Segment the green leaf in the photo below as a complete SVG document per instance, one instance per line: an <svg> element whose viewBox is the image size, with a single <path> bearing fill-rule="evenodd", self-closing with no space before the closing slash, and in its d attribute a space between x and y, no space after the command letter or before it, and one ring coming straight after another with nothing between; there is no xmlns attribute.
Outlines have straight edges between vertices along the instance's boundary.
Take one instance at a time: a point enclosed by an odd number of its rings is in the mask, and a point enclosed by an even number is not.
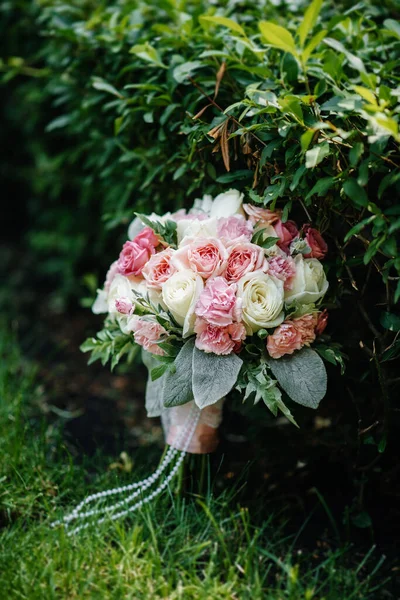
<svg viewBox="0 0 400 600"><path fill-rule="evenodd" d="M369 103L373 105L377 106L377 101L375 96L373 92L370 90L361 86L355 85L354 90L363 98Z"/></svg>
<svg viewBox="0 0 400 600"><path fill-rule="evenodd" d="M308 200L312 195L316 194L320 197L325 195L327 191L333 187L336 182L335 178L331 177L324 177L326 178L319 179L309 192L306 197Z"/></svg>
<svg viewBox="0 0 400 600"><path fill-rule="evenodd" d="M312 37L310 41L302 53L302 59L304 63L308 63L307 62L315 48L323 41L327 33L327 29L323 29Z"/></svg>
<svg viewBox="0 0 400 600"><path fill-rule="evenodd" d="M175 80L179 83L183 83L185 82L189 83L188 79L193 73L197 69L204 65L199 61L190 61L181 64L174 68L173 72L173 76Z"/></svg>
<svg viewBox="0 0 400 600"><path fill-rule="evenodd" d="M98 77L94 77L93 80L92 86L96 89L102 91L104 91L118 97L119 98L123 98L123 97L117 89L113 86L102 79Z"/></svg>
<svg viewBox="0 0 400 600"><path fill-rule="evenodd" d="M330 153L330 149L328 143L323 143L313 147L313 148L307 151L305 155L305 160L306 168L313 168L323 161Z"/></svg>
<svg viewBox="0 0 400 600"><path fill-rule="evenodd" d="M231 19L226 17L218 16L200 16L198 20L208 22L215 24L224 26L231 30L236 32L245 37L247 36L244 30L238 23Z"/></svg>
<svg viewBox="0 0 400 600"><path fill-rule="evenodd" d="M226 356L218 355L204 352L195 347L192 356L192 382L193 396L197 406L201 409L207 406L214 404L229 393L235 385L243 362L236 354L230 354Z"/></svg>
<svg viewBox="0 0 400 600"><path fill-rule="evenodd" d="M383 24L386 28L386 29L395 34L396 37L400 39L400 22L393 19L386 19Z"/></svg>
<svg viewBox="0 0 400 600"><path fill-rule="evenodd" d="M194 340L190 339L184 345L177 356L174 362L175 372L167 371L164 376L164 383L162 395L164 407L171 407L181 405L193 400L192 381L192 364L194 353Z"/></svg>
<svg viewBox="0 0 400 600"><path fill-rule="evenodd" d="M337 51L345 55L347 59L350 66L356 70L360 72L366 73L366 70L363 61L358 57L353 54L347 50L343 44L337 40L332 38L325 38L325 43L332 48Z"/></svg>
<svg viewBox="0 0 400 600"><path fill-rule="evenodd" d="M366 193L364 189L359 184L356 179L352 178L348 178L343 185L343 189L345 193L353 202L356 206L361 207L367 207L368 203L368 198Z"/></svg>
<svg viewBox="0 0 400 600"><path fill-rule="evenodd" d="M349 152L349 157L350 163L352 167L355 167L359 161L364 151L364 144L360 142L356 142L353 146Z"/></svg>
<svg viewBox="0 0 400 600"><path fill-rule="evenodd" d="M164 363L152 369L150 373L150 377L153 382L160 378L168 370L169 366L168 364Z"/></svg>
<svg viewBox="0 0 400 600"><path fill-rule="evenodd" d="M279 359L269 359L268 364L277 380L280 385L293 401L304 406L316 409L319 403L326 393L327 383L327 377L325 367L323 361L317 353L309 348L304 348L289 356L284 356Z"/></svg>
<svg viewBox="0 0 400 600"><path fill-rule="evenodd" d="M147 42L144 44L140 44L132 47L129 52L148 62L152 63L162 68L166 68L166 65L163 64L159 55L156 49Z"/></svg>
<svg viewBox="0 0 400 600"><path fill-rule="evenodd" d="M300 25L298 31L301 46L303 47L308 34L312 30L316 23L322 4L322 0L314 0L307 9L303 17Z"/></svg>
<svg viewBox="0 0 400 600"><path fill-rule="evenodd" d="M400 316L392 313L387 312L383 312L381 315L380 320L381 325L386 329L391 331L394 332L400 331Z"/></svg>
<svg viewBox="0 0 400 600"><path fill-rule="evenodd" d="M375 215L371 215L373 216L364 219L351 228L346 235L343 242L347 242L353 235L355 235L361 231L367 225L375 219Z"/></svg>
<svg viewBox="0 0 400 600"><path fill-rule="evenodd" d="M272 46L297 56L297 52L295 42L291 33L286 29L269 21L262 21L258 24L263 38L266 43Z"/></svg>

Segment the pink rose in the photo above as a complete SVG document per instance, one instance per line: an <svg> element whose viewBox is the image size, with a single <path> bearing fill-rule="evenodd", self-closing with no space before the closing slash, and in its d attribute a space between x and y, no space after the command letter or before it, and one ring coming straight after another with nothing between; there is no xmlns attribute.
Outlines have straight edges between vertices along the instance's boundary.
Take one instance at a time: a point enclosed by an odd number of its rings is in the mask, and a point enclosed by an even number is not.
<svg viewBox="0 0 400 600"><path fill-rule="evenodd" d="M253 226L250 221L248 221L241 215L234 215L232 216L219 218L217 228L218 237L231 241L233 241L237 238L244 236L249 241L251 240L253 232Z"/></svg>
<svg viewBox="0 0 400 600"><path fill-rule="evenodd" d="M310 258L323 259L328 251L328 247L325 241L318 230L313 228L309 224L303 225L303 231L305 236L305 240L310 248L311 252L305 255L304 254L305 258Z"/></svg>
<svg viewBox="0 0 400 600"><path fill-rule="evenodd" d="M141 274L144 267L151 255L155 253L155 249L159 244L159 239L150 227L146 227L133 239L135 240L125 242L117 262L118 272L123 275L127 276L134 275L136 276Z"/></svg>
<svg viewBox="0 0 400 600"><path fill-rule="evenodd" d="M240 302L236 297L236 292L237 288L236 284L229 285L223 277L217 277L208 281L200 296L195 308L195 314L211 324L220 327L227 326L240 319Z"/></svg>
<svg viewBox="0 0 400 600"><path fill-rule="evenodd" d="M247 242L238 242L229 247L229 254L226 269L223 276L230 282L235 282L242 278L246 273L258 270L268 271L268 264L263 249L257 245Z"/></svg>
<svg viewBox="0 0 400 600"><path fill-rule="evenodd" d="M325 308L322 312L318 313L318 319L317 324L315 330L316 336L321 335L324 331L327 325L328 319L328 312Z"/></svg>
<svg viewBox="0 0 400 600"><path fill-rule="evenodd" d="M248 216L250 222L254 225L258 224L261 225L274 225L280 218L279 213L264 208L260 208L250 204L243 204L243 208Z"/></svg>
<svg viewBox="0 0 400 600"><path fill-rule="evenodd" d="M237 352L241 346L241 342L246 338L246 331L244 327L241 323L234 323L225 327L218 327L205 322L201 319L197 319L195 325L194 329L197 336L195 342L196 347L205 352L220 355L227 355L234 351Z"/></svg>
<svg viewBox="0 0 400 600"><path fill-rule="evenodd" d="M167 334L167 331L157 322L134 316L128 323L128 330L133 331L135 342L141 346L150 353L158 355L163 355L165 354L163 350L157 343L161 338L162 336Z"/></svg>
<svg viewBox="0 0 400 600"><path fill-rule="evenodd" d="M290 244L294 238L295 238L300 234L294 221L288 221L284 223L280 220L274 225L275 233L281 239L277 244L281 249L288 253Z"/></svg>
<svg viewBox="0 0 400 600"><path fill-rule="evenodd" d="M151 248L155 249L160 243L160 241L158 237L153 230L153 229L147 226L135 237L133 241L143 248L151 249Z"/></svg>
<svg viewBox="0 0 400 600"><path fill-rule="evenodd" d="M161 290L162 284L166 281L176 272L176 268L171 262L171 258L174 253L174 249L169 248L151 256L141 272L146 281L149 288Z"/></svg>
<svg viewBox="0 0 400 600"><path fill-rule="evenodd" d="M291 354L295 351L301 349L302 345L300 333L291 321L286 321L276 328L273 334L268 336L267 341L267 348L268 352L272 358L277 359L287 354Z"/></svg>
<svg viewBox="0 0 400 600"><path fill-rule="evenodd" d="M106 275L106 277L104 287L105 291L108 292L110 288L112 282L115 276L119 272L118 267L118 261L114 261L111 265Z"/></svg>
<svg viewBox="0 0 400 600"><path fill-rule="evenodd" d="M131 314L133 308L133 304L132 303L128 298L124 297L121 297L115 300L115 307L118 312L126 315Z"/></svg>
<svg viewBox="0 0 400 600"><path fill-rule="evenodd" d="M221 241L215 238L198 238L190 241L176 251L172 262L180 270L190 268L202 277L206 279L212 276L218 276L224 270L228 253Z"/></svg>
<svg viewBox="0 0 400 600"><path fill-rule="evenodd" d="M293 325L299 333L301 337L301 345L309 345L315 340L316 336L315 330L318 322L318 313L310 313L298 318L292 320Z"/></svg>
<svg viewBox="0 0 400 600"><path fill-rule="evenodd" d="M143 248L133 241L127 241L123 246L117 262L119 273L126 276L134 275L136 276L141 274L146 263L154 251L152 253L149 249Z"/></svg>
<svg viewBox="0 0 400 600"><path fill-rule="evenodd" d="M283 281L284 283L284 290L290 290L292 287L293 279L296 273L296 266L294 260L289 256L281 256L277 255L269 258L268 261L268 273Z"/></svg>

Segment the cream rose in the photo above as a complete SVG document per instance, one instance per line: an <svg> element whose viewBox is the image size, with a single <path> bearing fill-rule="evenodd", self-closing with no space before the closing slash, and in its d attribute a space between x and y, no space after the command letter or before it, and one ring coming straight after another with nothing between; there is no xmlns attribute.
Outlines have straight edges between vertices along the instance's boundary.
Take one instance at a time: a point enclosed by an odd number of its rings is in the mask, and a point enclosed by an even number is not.
<svg viewBox="0 0 400 600"><path fill-rule="evenodd" d="M183 338L193 333L195 317L194 310L198 299L204 287L204 284L201 276L189 269L176 272L162 286L162 298L165 305L179 325L183 326Z"/></svg>
<svg viewBox="0 0 400 600"><path fill-rule="evenodd" d="M244 215L242 204L244 194L235 189L231 189L226 192L220 194L214 198L213 202L211 207L210 216L219 218L222 217L228 217L236 214L240 214Z"/></svg>
<svg viewBox="0 0 400 600"><path fill-rule="evenodd" d="M261 271L256 271L247 274L239 280L237 295L242 301L242 318L253 334L262 328L268 328L275 327L281 323L284 319L283 305L284 303L284 295L283 282Z"/></svg>
<svg viewBox="0 0 400 600"><path fill-rule="evenodd" d="M285 300L286 304L296 301L305 304L315 303L325 295L329 285L322 265L318 259L304 259L303 255L299 254L295 258L296 273L292 281L292 285L291 289L286 291L285 296Z"/></svg>
<svg viewBox="0 0 400 600"><path fill-rule="evenodd" d="M184 238L213 238L217 237L217 217L201 220L196 218L188 220L180 220L177 224L177 235L178 243L179 245Z"/></svg>

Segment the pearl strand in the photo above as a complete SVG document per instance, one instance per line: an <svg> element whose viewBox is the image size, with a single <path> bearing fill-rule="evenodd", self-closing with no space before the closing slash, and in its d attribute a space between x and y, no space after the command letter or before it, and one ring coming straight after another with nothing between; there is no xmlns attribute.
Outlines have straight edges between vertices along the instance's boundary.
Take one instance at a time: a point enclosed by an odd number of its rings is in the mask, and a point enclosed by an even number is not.
<svg viewBox="0 0 400 600"><path fill-rule="evenodd" d="M182 452L170 473L166 478L151 494L127 509L109 517L108 518L112 521L116 520L140 508L150 502L164 490L175 476L186 455L188 447L191 441L200 416L200 410L198 409ZM67 536L72 536L80 531L89 527L91 523L86 523L75 528L67 533ZM107 517L103 517L96 522L99 525L108 519ZM116 507L110 507L109 511ZM186 433L186 427L185 429L183 433Z"/></svg>
<svg viewBox="0 0 400 600"><path fill-rule="evenodd" d="M67 528L72 520L79 519L83 519L105 513L108 513L120 507L129 503L143 492L153 485L162 474L171 462L173 462L179 451L177 449L170 447L162 462L153 474L144 480L120 487L93 494L84 499L72 512L61 519L52 523L51 528L63 523ZM185 426L178 441L180 445L194 417L188 440L184 446L184 450L170 474L167 482L158 493L160 493L166 486L176 473L185 456L187 448L191 440L200 415L200 411L197 407L193 406L187 418ZM113 495L133 490L134 489L138 490L127 498L111 506L98 509L93 509L85 512L81 512L84 507L91 502ZM86 528L89 524L73 529L70 535L78 530ZM153 500L154 492L149 497ZM142 505L143 501L137 504ZM100 522L106 519L101 519ZM123 514L130 511L130 509Z"/></svg>

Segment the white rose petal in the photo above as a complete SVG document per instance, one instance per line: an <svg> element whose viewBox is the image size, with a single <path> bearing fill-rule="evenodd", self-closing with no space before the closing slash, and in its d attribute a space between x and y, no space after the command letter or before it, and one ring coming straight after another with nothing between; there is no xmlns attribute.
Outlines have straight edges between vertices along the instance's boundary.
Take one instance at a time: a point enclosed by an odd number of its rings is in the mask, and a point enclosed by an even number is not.
<svg viewBox="0 0 400 600"><path fill-rule="evenodd" d="M211 209L210 216L219 218L232 216L236 214L244 214L242 207L242 203L244 194L235 189L231 189L226 192L219 194L213 201Z"/></svg>
<svg viewBox="0 0 400 600"><path fill-rule="evenodd" d="M165 305L179 325L183 326L183 338L193 333L195 314L194 312L197 301L204 286L202 278L191 270L187 269L175 273L162 285L162 297Z"/></svg>
<svg viewBox="0 0 400 600"><path fill-rule="evenodd" d="M201 212L199 213L210 215L210 213L213 201L212 196L208 194L205 194L202 199L197 198L194 202L193 209L189 212Z"/></svg>
<svg viewBox="0 0 400 600"><path fill-rule="evenodd" d="M184 238L202 238L217 237L217 218L209 218L211 219L200 220L196 219L190 220L182 220L177 223L177 234L178 244L180 244Z"/></svg>
<svg viewBox="0 0 400 600"><path fill-rule="evenodd" d="M92 312L95 314L99 314L106 313L108 312L108 308L107 293L105 290L99 290L101 289L97 290L97 296L92 306Z"/></svg>
<svg viewBox="0 0 400 600"><path fill-rule="evenodd" d="M285 303L289 304L295 301L305 304L315 303L325 295L329 285L321 262L317 259L304 259L303 255L299 254L294 259L296 267L296 274L292 282L292 288L285 293Z"/></svg>
<svg viewBox="0 0 400 600"><path fill-rule="evenodd" d="M253 333L257 332L260 328L268 328L275 327L281 323L284 319L284 314L283 310L284 298L283 282L261 271L256 271L247 274L238 281L238 298L242 300L242 316L243 320Z"/></svg>

